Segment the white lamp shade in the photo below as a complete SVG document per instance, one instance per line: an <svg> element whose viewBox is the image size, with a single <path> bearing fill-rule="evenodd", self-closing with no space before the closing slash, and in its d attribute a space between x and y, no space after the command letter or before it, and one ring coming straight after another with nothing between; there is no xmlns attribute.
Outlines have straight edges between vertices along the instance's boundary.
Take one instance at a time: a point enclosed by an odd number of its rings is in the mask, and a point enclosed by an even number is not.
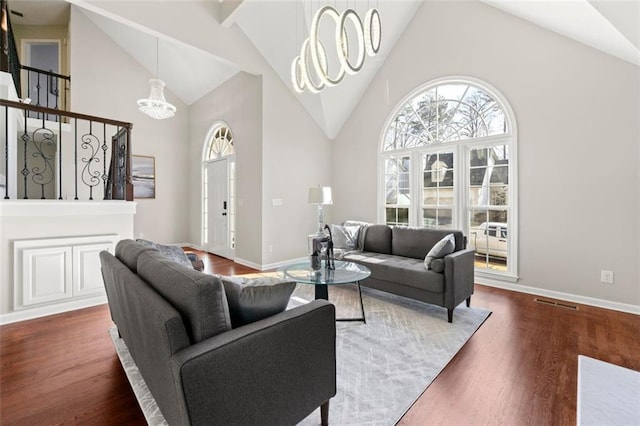
<svg viewBox="0 0 640 426"><path fill-rule="evenodd" d="M332 192L331 187L325 187L318 186L309 188L308 197L308 203L313 204L317 204L321 205L332 204Z"/></svg>

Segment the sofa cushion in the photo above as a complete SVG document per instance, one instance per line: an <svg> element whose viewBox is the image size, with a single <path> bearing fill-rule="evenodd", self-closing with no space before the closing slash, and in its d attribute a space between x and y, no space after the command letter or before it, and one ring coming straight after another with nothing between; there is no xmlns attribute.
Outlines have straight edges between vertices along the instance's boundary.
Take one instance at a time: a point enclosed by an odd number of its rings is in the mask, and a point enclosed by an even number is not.
<svg viewBox="0 0 640 426"><path fill-rule="evenodd" d="M435 244L427 254L424 260L424 267L427 269L431 269L431 264L433 259L440 259L449 254L453 253L455 246L455 242L453 234L448 234Z"/></svg>
<svg viewBox="0 0 640 426"><path fill-rule="evenodd" d="M184 265L190 267L194 267L191 261L187 255L182 249L183 248L173 245L166 245L143 239L136 239L136 243L137 242L143 245L154 248L164 255L168 259L173 261Z"/></svg>
<svg viewBox="0 0 640 426"><path fill-rule="evenodd" d="M287 281L274 277L255 277L250 278L237 276L233 277L227 276L219 276L224 286L228 302L231 321L233 328L248 324L281 312L285 310L288 304L290 297L296 286L295 282Z"/></svg>
<svg viewBox="0 0 640 426"><path fill-rule="evenodd" d="M191 268L169 260L157 251L143 252L139 257L137 268L140 276L180 312L194 344L231 329L230 316L226 296L223 285L218 277L201 273Z"/></svg>
<svg viewBox="0 0 640 426"><path fill-rule="evenodd" d="M140 254L147 251L155 251L155 249L149 246L145 246L130 239L123 239L116 244L115 257L125 264L132 272L137 273L137 262Z"/></svg>
<svg viewBox="0 0 640 426"><path fill-rule="evenodd" d="M376 224L377 225L372 225L367 228L365 237L363 250L366 252L372 252L384 254L392 254L392 231L390 227L386 225Z"/></svg>
<svg viewBox="0 0 640 426"><path fill-rule="evenodd" d="M330 228L334 248L352 250L356 249L358 245L358 238L360 226L344 226L332 224Z"/></svg>
<svg viewBox="0 0 640 426"><path fill-rule="evenodd" d="M419 259L424 259L431 248L444 237L449 234L453 234L455 239L455 252L464 248L464 235L459 231L445 230L426 228L393 227L392 231L393 235L392 242L392 254Z"/></svg>
<svg viewBox="0 0 640 426"><path fill-rule="evenodd" d="M352 261L367 266L371 271L373 276L377 279L393 282L425 290L436 293L444 293L444 275L424 268L423 260L392 255L369 252L354 252L345 256L345 260Z"/></svg>

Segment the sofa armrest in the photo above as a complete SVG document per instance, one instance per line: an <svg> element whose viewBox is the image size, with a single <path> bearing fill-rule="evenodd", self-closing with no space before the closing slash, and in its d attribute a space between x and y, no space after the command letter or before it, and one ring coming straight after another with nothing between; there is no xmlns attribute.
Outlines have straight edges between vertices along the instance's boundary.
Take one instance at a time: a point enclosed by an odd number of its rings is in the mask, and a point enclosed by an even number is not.
<svg viewBox="0 0 640 426"><path fill-rule="evenodd" d="M444 308L453 309L463 301L471 296L474 291L474 269L475 249L468 248L454 252L444 257L445 263L444 276L445 274L445 289Z"/></svg>
<svg viewBox="0 0 640 426"><path fill-rule="evenodd" d="M172 358L174 379L185 400L190 421L192 425L207 424L296 424L336 394L335 306L323 300L317 300L307 304L215 336L176 353Z"/></svg>

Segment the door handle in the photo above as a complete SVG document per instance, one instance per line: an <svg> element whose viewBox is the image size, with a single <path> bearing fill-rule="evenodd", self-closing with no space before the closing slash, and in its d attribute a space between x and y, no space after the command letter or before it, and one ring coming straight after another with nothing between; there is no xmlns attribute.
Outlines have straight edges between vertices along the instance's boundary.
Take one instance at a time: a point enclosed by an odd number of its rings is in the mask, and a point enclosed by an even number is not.
<svg viewBox="0 0 640 426"><path fill-rule="evenodd" d="M227 201L224 201L223 204L223 209L226 210L227 208Z"/></svg>

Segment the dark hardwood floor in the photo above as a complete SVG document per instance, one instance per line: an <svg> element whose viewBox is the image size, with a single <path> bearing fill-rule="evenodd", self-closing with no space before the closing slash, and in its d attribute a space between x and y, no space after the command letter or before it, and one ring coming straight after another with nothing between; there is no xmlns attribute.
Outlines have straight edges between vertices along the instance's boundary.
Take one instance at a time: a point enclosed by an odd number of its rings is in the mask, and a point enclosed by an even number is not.
<svg viewBox="0 0 640 426"><path fill-rule="evenodd" d="M400 421L400 425L459 425L463 424L558 425L576 424L577 356L581 354L640 371L640 316L580 305L577 310L534 302L535 296L477 285L471 305L489 308L494 312ZM121 367L107 331L111 324L108 308L104 305L0 327L0 425L55 425L59 424L142 425L145 421ZM251 269L212 255L205 255L205 272L229 275L256 272Z"/></svg>

